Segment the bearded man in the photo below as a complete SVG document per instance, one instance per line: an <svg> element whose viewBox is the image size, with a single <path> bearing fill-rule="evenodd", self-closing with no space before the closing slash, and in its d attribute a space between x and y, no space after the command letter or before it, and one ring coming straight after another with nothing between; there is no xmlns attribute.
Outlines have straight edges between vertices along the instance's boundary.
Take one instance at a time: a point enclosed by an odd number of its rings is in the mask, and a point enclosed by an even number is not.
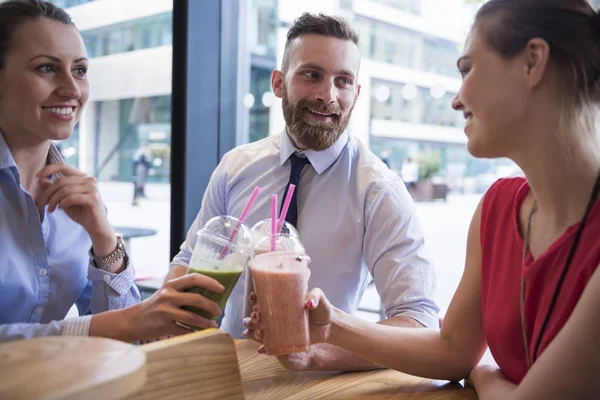
<svg viewBox="0 0 600 400"><path fill-rule="evenodd" d="M248 227L270 216L270 198L274 192L283 200L289 184L293 183L296 187L286 220L296 227L307 253L311 258L309 288L319 286L334 306L350 314L356 311L365 289L373 278L387 317L381 324L405 327L438 327L438 308L431 298L435 284L434 271L424 245L424 240L413 202L400 177L389 169L369 149L346 130L360 91L358 76L361 58L356 33L343 18L305 13L291 27L288 33L281 70L272 71L273 93L281 99L286 126L282 133L236 148L225 155L212 175L197 218L191 227L178 255L172 261L167 280L184 274L191 257L197 231L212 217L220 215L240 216L255 186L262 186L262 191L246 220ZM291 370L362 370L378 368L375 364L334 346L319 344L311 347L309 352L278 357L281 363ZM242 315L245 299L243 274L229 299L221 328L238 338L242 336L261 340L253 334L257 324Z"/></svg>

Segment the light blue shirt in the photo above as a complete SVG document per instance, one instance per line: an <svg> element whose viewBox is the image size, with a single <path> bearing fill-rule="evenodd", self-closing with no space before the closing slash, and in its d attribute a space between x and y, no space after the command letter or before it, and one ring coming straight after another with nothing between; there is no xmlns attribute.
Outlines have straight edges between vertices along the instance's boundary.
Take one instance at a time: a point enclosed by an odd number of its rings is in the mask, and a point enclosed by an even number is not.
<svg viewBox="0 0 600 400"><path fill-rule="evenodd" d="M302 171L297 197L298 205L298 229L301 241L311 259L309 288L320 287L333 305L348 313L354 313L372 276L388 317L399 315L411 317L427 327L438 327L438 308L432 299L435 285L434 269L425 248L423 233L415 211L415 206L401 178L389 169L360 141L344 132L333 146L322 152L308 150L303 152L310 162ZM256 185L262 189L246 221L249 228L262 219L270 218L270 199L275 192L281 200L290 175L290 155L298 152L285 132L257 142L241 146L226 154L213 173L199 213L177 255L170 264L187 266L191 257L197 231L212 217L225 214L239 217ZM241 337L244 296L244 272L227 303L222 328L235 337Z"/></svg>
<svg viewBox="0 0 600 400"><path fill-rule="evenodd" d="M91 239L86 231L59 209L49 214L46 209L42 223L33 199L21 185L19 171L1 132L0 135L0 342L41 336L60 335L87 336L92 314L122 308L138 303L140 298L138 290L134 283L134 268L129 263L125 270L118 275L95 268L90 261L89 254ZM62 158L53 144L48 155L48 163L62 162ZM80 317L64 320L73 303L77 305Z"/></svg>

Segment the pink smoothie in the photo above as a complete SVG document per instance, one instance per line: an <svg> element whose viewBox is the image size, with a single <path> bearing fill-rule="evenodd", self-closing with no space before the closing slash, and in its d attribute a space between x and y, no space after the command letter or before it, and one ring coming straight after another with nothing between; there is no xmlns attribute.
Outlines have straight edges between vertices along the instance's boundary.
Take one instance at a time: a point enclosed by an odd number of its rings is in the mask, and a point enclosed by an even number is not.
<svg viewBox="0 0 600 400"><path fill-rule="evenodd" d="M250 317L251 313L253 312L253 308L254 304L250 301L249 297L251 293L255 291L254 284L252 277L251 269L249 268L245 271L244 294L244 300L243 317L245 318ZM270 251L269 249L255 249L255 256L266 253Z"/></svg>
<svg viewBox="0 0 600 400"><path fill-rule="evenodd" d="M307 352L310 344L308 326L308 311L304 309L307 286L307 275L306 268L289 270L273 268L257 268L251 266L252 274L258 302L264 334L263 342L269 355L277 355L301 352Z"/></svg>

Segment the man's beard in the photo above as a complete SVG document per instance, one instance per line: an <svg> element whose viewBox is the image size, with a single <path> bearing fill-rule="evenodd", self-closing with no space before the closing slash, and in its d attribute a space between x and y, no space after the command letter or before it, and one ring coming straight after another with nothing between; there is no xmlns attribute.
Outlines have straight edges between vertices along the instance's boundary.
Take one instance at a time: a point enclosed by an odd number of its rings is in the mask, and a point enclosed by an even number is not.
<svg viewBox="0 0 600 400"><path fill-rule="evenodd" d="M354 105L351 108L346 115L342 115L342 111L339 106L331 105L320 102L306 100L302 100L294 107L290 106L286 88L284 86L283 90L282 105L284 117L288 129L288 133L294 140L295 144L303 149L311 149L317 151L322 151L327 149L335 143L347 127ZM308 109L325 114L336 114L329 117L333 120L329 122L310 120Z"/></svg>

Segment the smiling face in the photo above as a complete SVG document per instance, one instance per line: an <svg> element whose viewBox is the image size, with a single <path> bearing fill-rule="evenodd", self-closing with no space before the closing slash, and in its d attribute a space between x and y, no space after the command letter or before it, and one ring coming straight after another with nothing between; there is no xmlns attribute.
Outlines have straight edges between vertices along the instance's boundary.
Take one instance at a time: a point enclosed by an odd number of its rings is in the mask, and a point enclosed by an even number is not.
<svg viewBox="0 0 600 400"><path fill-rule="evenodd" d="M0 72L0 127L5 135L21 135L12 139L34 144L49 140L62 140L71 136L89 96L89 86L87 78L88 61L84 44L80 34L73 25L68 25L45 18L39 18L27 22L18 28L14 35L6 57L4 68Z"/></svg>
<svg viewBox="0 0 600 400"><path fill-rule="evenodd" d="M272 78L272 84L275 95L282 98L283 112L289 135L296 146L300 149L312 149L321 152L334 144L346 128L349 122L355 102L360 92L360 86L356 84L360 63L360 55L357 46L352 41L314 34L306 34L294 39L293 47L289 55L289 64L286 72L274 71Z"/></svg>
<svg viewBox="0 0 600 400"><path fill-rule="evenodd" d="M522 132L527 124L528 117L533 104L530 87L527 80L527 62L522 54L507 60L487 46L482 36L484 32L479 25L475 27L467 39L464 56L459 59L458 67L463 79L462 85L452 105L455 110L463 112L466 120L465 132L468 139L468 150L473 156L489 158L507 156L514 148L518 147L526 132Z"/></svg>

